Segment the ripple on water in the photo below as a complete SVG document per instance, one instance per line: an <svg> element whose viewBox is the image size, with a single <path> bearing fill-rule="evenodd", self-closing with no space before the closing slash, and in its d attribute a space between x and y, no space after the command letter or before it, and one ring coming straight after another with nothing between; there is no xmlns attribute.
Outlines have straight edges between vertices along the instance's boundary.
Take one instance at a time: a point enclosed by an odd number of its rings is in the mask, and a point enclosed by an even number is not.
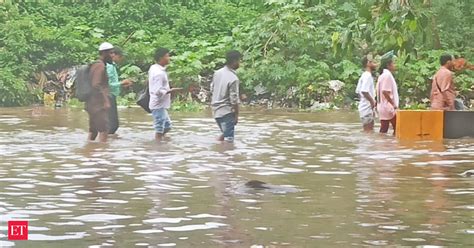
<svg viewBox="0 0 474 248"><path fill-rule="evenodd" d="M187 217L195 219L208 218L214 218L225 219L228 217L224 216L208 214L200 214L196 215L191 215Z"/></svg>
<svg viewBox="0 0 474 248"><path fill-rule="evenodd" d="M159 247L172 247L176 246L176 243L165 243L161 244L158 244Z"/></svg>
<svg viewBox="0 0 474 248"><path fill-rule="evenodd" d="M128 201L122 200L106 199L100 199L96 200L96 202L101 203L119 204L123 204L128 203Z"/></svg>
<svg viewBox="0 0 474 248"><path fill-rule="evenodd" d="M379 226L380 229L391 230L405 230L409 228L409 226L395 225L391 226L385 225L381 226Z"/></svg>
<svg viewBox="0 0 474 248"><path fill-rule="evenodd" d="M370 240L368 241L362 241L365 243L370 245L379 246L386 246L388 245L388 241L384 240Z"/></svg>
<svg viewBox="0 0 474 248"><path fill-rule="evenodd" d="M57 226L77 226L84 225L84 223L82 222L72 221L70 222L48 222L48 224L49 224Z"/></svg>
<svg viewBox="0 0 474 248"><path fill-rule="evenodd" d="M163 230L153 229L145 229L143 230L139 230L133 231L134 233L145 234L161 233L165 232Z"/></svg>
<svg viewBox="0 0 474 248"><path fill-rule="evenodd" d="M163 208L163 210L170 211L174 211L185 210L189 208L190 207L184 206L182 207L171 207Z"/></svg>
<svg viewBox="0 0 474 248"><path fill-rule="evenodd" d="M85 222L107 222L111 221L118 220L133 218L135 216L125 215L105 214L87 214L89 215L84 215L76 217L70 218L72 219Z"/></svg>
<svg viewBox="0 0 474 248"><path fill-rule="evenodd" d="M64 240L81 239L85 237L87 233L83 232L79 232L77 233L66 233L66 235L61 235L55 236L42 234L38 234L30 233L28 236L28 240L41 241L53 241Z"/></svg>
<svg viewBox="0 0 474 248"><path fill-rule="evenodd" d="M225 226L227 226L226 224L213 222L206 222L205 224L201 224L189 225L173 227L165 227L163 228L165 231L178 232L192 231L199 230L213 229Z"/></svg>
<svg viewBox="0 0 474 248"><path fill-rule="evenodd" d="M124 225L105 225L107 226L102 226L92 227L92 229L97 230L113 229L122 228L126 226Z"/></svg>
<svg viewBox="0 0 474 248"><path fill-rule="evenodd" d="M155 218L153 219L143 220L143 222L147 224L164 223L169 223L176 224L181 222L182 221L188 221L192 219L186 218Z"/></svg>
<svg viewBox="0 0 474 248"><path fill-rule="evenodd" d="M348 175L352 174L352 172L344 171L313 171L314 174L325 175Z"/></svg>
<svg viewBox="0 0 474 248"><path fill-rule="evenodd" d="M403 238L402 240L409 242L424 242L427 240L420 238Z"/></svg>
<svg viewBox="0 0 474 248"><path fill-rule="evenodd" d="M10 241L8 241L0 240L0 247L11 247L15 246L15 243Z"/></svg>

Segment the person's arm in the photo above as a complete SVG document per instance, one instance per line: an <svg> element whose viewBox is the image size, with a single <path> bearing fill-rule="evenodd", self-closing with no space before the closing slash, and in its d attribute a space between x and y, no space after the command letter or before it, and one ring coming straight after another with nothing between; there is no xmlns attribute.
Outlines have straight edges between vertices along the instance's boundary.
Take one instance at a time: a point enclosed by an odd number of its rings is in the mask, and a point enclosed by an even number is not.
<svg viewBox="0 0 474 248"><path fill-rule="evenodd" d="M394 108L394 109L398 109L398 106L396 106L393 100L390 95L391 93L391 91L389 91L383 90L382 93L387 100Z"/></svg>
<svg viewBox="0 0 474 248"><path fill-rule="evenodd" d="M179 92L183 91L183 88L172 88L166 92L166 94L170 94L174 92Z"/></svg>
<svg viewBox="0 0 474 248"><path fill-rule="evenodd" d="M235 116L235 124L239 123L238 122L239 112L239 102L240 104L239 95L239 81L237 80L230 84L229 90L229 94L230 102L232 106Z"/></svg>
<svg viewBox="0 0 474 248"><path fill-rule="evenodd" d="M361 92L366 99L370 102L372 110L374 107L375 109L376 103L372 96L367 92Z"/></svg>
<svg viewBox="0 0 474 248"><path fill-rule="evenodd" d="M103 78L103 74L105 73L105 67L104 63L95 63L91 65L91 86L95 89L100 90Z"/></svg>
<svg viewBox="0 0 474 248"><path fill-rule="evenodd" d="M449 90L455 91L455 87L454 82L453 73L449 73L446 77L446 79L445 79L447 83L446 83L445 87L447 88L442 90L446 91Z"/></svg>
<svg viewBox="0 0 474 248"><path fill-rule="evenodd" d="M165 86L165 76L161 74L155 76L155 83L156 83L158 88L156 92L154 93L159 97L161 97L169 93L166 87Z"/></svg>

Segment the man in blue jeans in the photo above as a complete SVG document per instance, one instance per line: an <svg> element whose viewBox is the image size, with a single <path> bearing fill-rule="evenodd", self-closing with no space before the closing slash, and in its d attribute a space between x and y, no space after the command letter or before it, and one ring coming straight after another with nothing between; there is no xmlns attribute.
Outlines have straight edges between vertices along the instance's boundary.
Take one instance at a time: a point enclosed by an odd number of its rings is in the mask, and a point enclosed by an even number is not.
<svg viewBox="0 0 474 248"><path fill-rule="evenodd" d="M168 110L171 104L171 93L181 91L183 88L170 88L166 67L170 62L170 53L168 49L164 48L157 48L154 58L156 63L151 66L149 70L149 84L150 100L149 107L152 112L153 120L154 118L155 138L158 141L162 141L164 135L170 131L172 127L172 123L168 114Z"/></svg>
<svg viewBox="0 0 474 248"><path fill-rule="evenodd" d="M236 70L240 67L241 54L237 51L233 50L226 53L226 65L214 73L213 80L211 85L212 99L211 104L213 112L213 115L222 133L222 134L218 139L219 141L234 142L234 134L235 126L238 122L239 112L239 80L236 74Z"/></svg>

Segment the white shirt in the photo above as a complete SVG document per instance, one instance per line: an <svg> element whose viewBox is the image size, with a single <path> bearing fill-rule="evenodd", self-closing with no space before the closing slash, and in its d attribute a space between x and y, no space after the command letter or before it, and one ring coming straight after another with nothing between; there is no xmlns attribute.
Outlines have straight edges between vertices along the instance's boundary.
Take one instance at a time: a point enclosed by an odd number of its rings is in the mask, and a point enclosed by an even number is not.
<svg viewBox="0 0 474 248"><path fill-rule="evenodd" d="M149 82L149 86L150 98L149 107L151 110L164 108L169 110L171 103L171 95L167 93L170 89L167 72L166 73L166 68L158 64L155 64L150 67L148 75Z"/></svg>
<svg viewBox="0 0 474 248"><path fill-rule="evenodd" d="M361 76L358 82L356 90L356 93L359 94L360 100L358 108L360 116L361 117L365 117L365 116L373 114L373 109L372 109L370 101L366 99L366 97L361 93L363 92L367 92L375 101L375 91L374 80L371 73L367 71L365 71Z"/></svg>

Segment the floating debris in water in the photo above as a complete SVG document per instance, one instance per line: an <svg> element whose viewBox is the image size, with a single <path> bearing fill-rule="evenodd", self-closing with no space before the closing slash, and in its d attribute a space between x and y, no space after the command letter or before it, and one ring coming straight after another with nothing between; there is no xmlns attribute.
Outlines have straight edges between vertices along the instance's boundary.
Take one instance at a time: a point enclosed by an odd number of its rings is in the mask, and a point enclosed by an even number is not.
<svg viewBox="0 0 474 248"><path fill-rule="evenodd" d="M461 176L466 177L473 177L474 175L474 169L470 170L468 170L460 174Z"/></svg>

